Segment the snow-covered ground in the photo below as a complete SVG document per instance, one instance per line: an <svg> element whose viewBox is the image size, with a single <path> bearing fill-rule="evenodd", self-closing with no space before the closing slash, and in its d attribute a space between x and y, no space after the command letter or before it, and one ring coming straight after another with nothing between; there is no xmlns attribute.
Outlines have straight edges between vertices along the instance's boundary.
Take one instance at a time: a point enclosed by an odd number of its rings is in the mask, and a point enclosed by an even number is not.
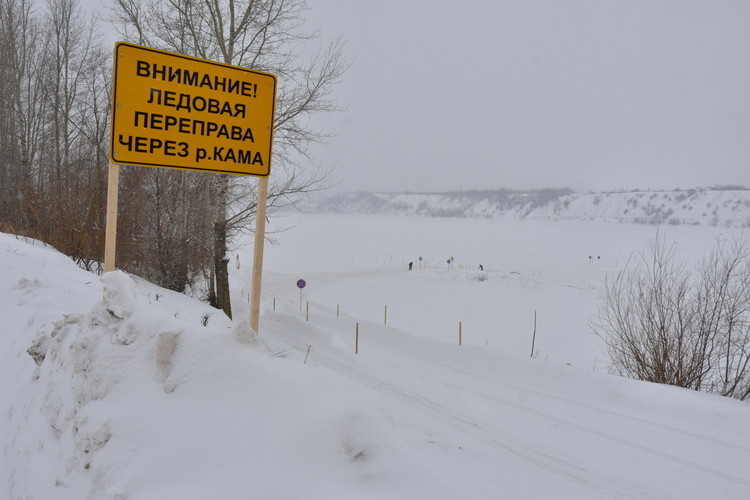
<svg viewBox="0 0 750 500"><path fill-rule="evenodd" d="M0 234L0 446L0 499L315 499L680 498L750 498L750 435L747 431L750 406L744 402L607 375L607 357L588 327L606 279L655 239L656 227L618 224L343 215L296 215L280 221L291 229L274 236L280 243L266 247L261 325L257 338L247 327L251 254L242 248L233 267L234 323L209 306L118 272L99 277L85 272L49 247ZM661 230L678 245L678 257L694 263L719 237L739 234L740 229L676 226ZM302 293L295 284L299 278L308 282ZM535 357L529 357L535 328Z"/></svg>

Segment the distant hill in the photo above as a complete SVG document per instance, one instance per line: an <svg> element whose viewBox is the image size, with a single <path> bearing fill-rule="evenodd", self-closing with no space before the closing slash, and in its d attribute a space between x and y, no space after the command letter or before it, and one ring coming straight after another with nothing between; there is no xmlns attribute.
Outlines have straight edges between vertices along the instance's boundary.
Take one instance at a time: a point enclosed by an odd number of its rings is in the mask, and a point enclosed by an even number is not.
<svg viewBox="0 0 750 500"><path fill-rule="evenodd" d="M656 190L619 192L577 193L569 189L547 189L524 191L508 190L474 190L439 193L386 193L358 192L324 195L312 201L310 209L317 212L410 215L434 217L571 220L627 223L708 225L727 227L750 227L750 188L729 186L722 187L661 191Z"/></svg>

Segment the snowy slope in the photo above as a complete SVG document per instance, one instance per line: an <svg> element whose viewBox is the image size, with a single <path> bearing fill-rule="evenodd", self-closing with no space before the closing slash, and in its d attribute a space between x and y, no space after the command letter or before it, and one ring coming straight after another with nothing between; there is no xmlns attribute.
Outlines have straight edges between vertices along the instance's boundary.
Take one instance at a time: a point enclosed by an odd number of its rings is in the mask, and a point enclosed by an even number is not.
<svg viewBox="0 0 750 500"><path fill-rule="evenodd" d="M750 409L744 402L608 376L596 367L597 340L581 330L598 297L603 279L654 236L642 226L486 221L441 221L434 219L318 215L302 217L294 229L276 236L281 244L267 248L260 336L245 327L249 268L233 269L235 323L204 304L118 272L99 277L77 269L73 263L45 245L0 234L0 311L5 319L0 339L0 440L3 452L0 458L0 499L125 499L350 498L354 499L555 498L747 498L750 494L750 435L745 431ZM671 234L684 245L680 255L690 260L719 233L709 228L679 227ZM532 311L539 311L538 357L528 358ZM422 266L409 274L404 262L423 255ZM465 324L463 346L456 345L456 322ZM309 282L302 294L293 284L302 276ZM477 280L479 259L485 265L486 279ZM359 327L359 354L354 353L356 323ZM455 252L452 266L442 257Z"/></svg>

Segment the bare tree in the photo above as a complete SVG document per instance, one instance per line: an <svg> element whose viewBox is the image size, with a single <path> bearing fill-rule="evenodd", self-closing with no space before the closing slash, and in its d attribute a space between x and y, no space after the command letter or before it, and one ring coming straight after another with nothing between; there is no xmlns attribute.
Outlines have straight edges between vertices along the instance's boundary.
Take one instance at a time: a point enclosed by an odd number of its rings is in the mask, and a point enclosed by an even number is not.
<svg viewBox="0 0 750 500"><path fill-rule="evenodd" d="M42 120L37 106L41 99L41 87L35 70L41 60L38 42L40 30L31 7L31 2L24 0L0 0L0 76L4 90L0 95L0 205L3 222L13 230L20 231L28 223L21 209L22 194L29 189L33 179L31 163L37 143L38 131Z"/></svg>
<svg viewBox="0 0 750 500"><path fill-rule="evenodd" d="M106 96L110 73L92 22L86 22L75 0L51 0L43 4L44 9L34 8L27 0L0 0L0 71L2 75L3 91L0 95L0 154L3 158L0 162L0 219L14 231L43 239L72 257L85 267L92 268L101 255L100 239L97 235L103 215L102 156L98 154L104 145L102 132L107 129L108 101Z"/></svg>
<svg viewBox="0 0 750 500"><path fill-rule="evenodd" d="M642 255L639 262L631 263L605 286L605 297L591 326L594 332L604 340L609 352L612 370L618 374L648 381L717 393L741 399L750 398L750 262L746 243L741 240L729 243L719 240L715 249L697 268L694 274L675 260L675 246L667 247L664 240L657 238L649 255Z"/></svg>
<svg viewBox="0 0 750 500"><path fill-rule="evenodd" d="M316 166L310 151L310 144L325 140L326 134L312 126L309 119L312 115L337 109L331 93L334 84L341 79L346 68L342 52L343 44L339 39L311 56L304 51L311 41L319 38L319 33L305 31L306 0L171 0L160 2L137 0L115 0L111 19L125 40L152 47L276 74L279 78L274 126L273 169L268 197L275 203L292 202L295 195L325 188L330 181L331 170ZM202 235L203 245L212 252L212 265L209 295L215 305L231 316L228 273L228 242L236 231L250 228L256 205L254 181L225 175L214 175L204 184L210 192L204 212L211 214L211 226L189 227L183 238L192 238L195 232ZM206 175L189 172L189 177Z"/></svg>

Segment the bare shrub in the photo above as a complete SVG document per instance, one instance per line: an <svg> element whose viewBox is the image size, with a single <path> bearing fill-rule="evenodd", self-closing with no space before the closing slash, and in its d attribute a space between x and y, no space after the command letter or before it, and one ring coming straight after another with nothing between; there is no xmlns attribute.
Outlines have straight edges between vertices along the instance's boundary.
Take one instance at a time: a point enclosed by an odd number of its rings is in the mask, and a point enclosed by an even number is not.
<svg viewBox="0 0 750 500"><path fill-rule="evenodd" d="M641 255L638 261L628 263L623 271L605 285L605 296L591 325L594 332L604 341L609 353L612 371L623 376L720 394L743 400L750 397L750 264L747 241L743 240L718 240L715 249L692 272L675 259L675 245L667 246L664 239L657 238L649 254Z"/></svg>
<svg viewBox="0 0 750 500"><path fill-rule="evenodd" d="M704 390L744 400L750 397L750 255L747 241L718 241L716 248L700 267L700 287L696 295L696 301L699 306L699 328L710 332L710 338L705 350L707 363L705 374L701 381Z"/></svg>

